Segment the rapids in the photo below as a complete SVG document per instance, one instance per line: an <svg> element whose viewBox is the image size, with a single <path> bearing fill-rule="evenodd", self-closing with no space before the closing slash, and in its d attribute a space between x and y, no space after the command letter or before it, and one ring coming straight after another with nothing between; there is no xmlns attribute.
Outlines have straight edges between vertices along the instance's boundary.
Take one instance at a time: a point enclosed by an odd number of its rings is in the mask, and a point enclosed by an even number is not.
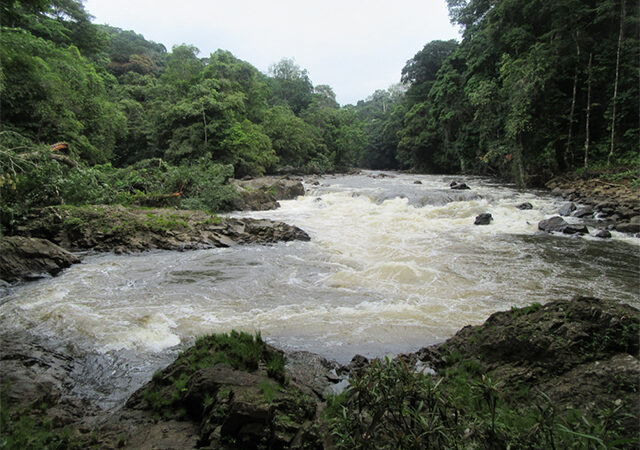
<svg viewBox="0 0 640 450"><path fill-rule="evenodd" d="M639 239L613 232L613 240L536 234L538 221L556 214L561 201L542 192L520 191L484 178L465 178L471 191L453 191L447 186L455 177L396 174L374 178L380 172L365 172L361 175L323 177L319 185L305 184L306 196L281 203L279 210L241 214L247 216L280 220L298 226L311 235L311 241L184 252L159 251L133 255L95 254L57 276L14 287L0 299L0 325L3 330L24 329L54 343L77 357L76 391L107 408L120 405L125 398L199 335L236 329L261 332L266 340L288 350L309 350L345 364L356 353L372 356L409 352L444 340L466 325L480 323L495 311L577 295L611 298L639 307ZM490 226L473 226L475 215L489 211L494 219ZM528 200L535 208L522 211L514 206Z"/></svg>

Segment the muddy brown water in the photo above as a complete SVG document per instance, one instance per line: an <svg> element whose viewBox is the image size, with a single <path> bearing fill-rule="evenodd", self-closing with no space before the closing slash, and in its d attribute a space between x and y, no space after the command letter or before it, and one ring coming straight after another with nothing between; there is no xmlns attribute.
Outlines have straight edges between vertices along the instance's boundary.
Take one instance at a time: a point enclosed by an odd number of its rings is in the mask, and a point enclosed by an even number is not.
<svg viewBox="0 0 640 450"><path fill-rule="evenodd" d="M463 326L482 323L492 312L577 295L603 296L639 307L640 239L614 232L611 241L588 236L536 235L538 221L555 215L562 200L541 192L520 191L484 178L467 178L471 191L454 191L448 188L453 177L398 174L376 179L377 172L365 172L361 175L323 177L318 186L306 183L306 196L283 202L279 210L242 214L247 216L280 220L299 226L310 234L312 241L183 252L160 251L134 255L103 254L90 256L58 276L15 287L0 298L0 323L3 329L26 329L77 357L76 392L107 408L116 407L200 334L233 330L259 331L266 340L288 350L309 350L344 363L357 353L372 357L411 351L445 340ZM475 215L490 211L494 221L488 226L473 226ZM514 206L528 200L535 208L522 211Z"/></svg>

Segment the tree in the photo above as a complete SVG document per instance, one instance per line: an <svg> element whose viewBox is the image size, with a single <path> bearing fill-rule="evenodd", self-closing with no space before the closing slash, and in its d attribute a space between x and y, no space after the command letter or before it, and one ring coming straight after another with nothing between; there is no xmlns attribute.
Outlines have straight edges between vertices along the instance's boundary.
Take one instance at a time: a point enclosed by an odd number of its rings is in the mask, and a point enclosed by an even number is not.
<svg viewBox="0 0 640 450"><path fill-rule="evenodd" d="M313 86L308 76L307 71L300 68L293 59L285 58L269 67L271 94L271 105L287 105L297 116L309 106L313 97Z"/></svg>

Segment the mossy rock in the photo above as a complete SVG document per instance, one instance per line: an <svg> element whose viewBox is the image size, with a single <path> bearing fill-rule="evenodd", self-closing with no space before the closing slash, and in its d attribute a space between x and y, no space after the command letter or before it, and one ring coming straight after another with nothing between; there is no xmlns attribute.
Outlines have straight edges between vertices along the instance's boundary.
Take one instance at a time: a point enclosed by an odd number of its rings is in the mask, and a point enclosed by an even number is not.
<svg viewBox="0 0 640 450"><path fill-rule="evenodd" d="M294 440L309 445L319 439L310 432L316 416L317 400L306 395L296 386L288 382L284 367L285 358L283 353L265 343L260 336L233 331L229 333L206 336L198 339L195 344L180 355L172 365L154 375L153 380L132 396L127 404L128 408L150 410L155 414L158 420L181 419L193 420L200 424L199 445L220 448L291 448Z"/></svg>

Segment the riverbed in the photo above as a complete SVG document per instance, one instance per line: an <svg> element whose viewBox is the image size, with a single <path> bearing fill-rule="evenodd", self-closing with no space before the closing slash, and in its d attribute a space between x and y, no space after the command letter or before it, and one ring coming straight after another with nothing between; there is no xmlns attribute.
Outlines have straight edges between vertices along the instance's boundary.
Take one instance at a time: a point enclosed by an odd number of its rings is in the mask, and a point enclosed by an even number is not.
<svg viewBox="0 0 640 450"><path fill-rule="evenodd" d="M305 180L306 195L295 200L282 201L280 209L241 215L279 220L301 227L311 236L311 241L183 252L158 251L134 255L92 254L57 277L23 284L0 298L0 323L4 330L25 329L63 348L81 362L75 374L76 390L106 408L119 406L125 398L199 335L236 329L261 333L266 340L286 350L308 350L345 364L357 353L370 357L412 351L444 340L466 325L481 323L493 312L527 304L584 295L613 299L639 307L640 239L614 232L608 241L589 236L536 234L538 221L555 215L562 201L545 192L521 191L486 178L465 178L472 190L456 191L448 187L454 177L365 172L358 175L332 176ZM494 217L490 225L475 226L474 217L487 211ZM517 204L531 202L533 209L519 210Z"/></svg>

